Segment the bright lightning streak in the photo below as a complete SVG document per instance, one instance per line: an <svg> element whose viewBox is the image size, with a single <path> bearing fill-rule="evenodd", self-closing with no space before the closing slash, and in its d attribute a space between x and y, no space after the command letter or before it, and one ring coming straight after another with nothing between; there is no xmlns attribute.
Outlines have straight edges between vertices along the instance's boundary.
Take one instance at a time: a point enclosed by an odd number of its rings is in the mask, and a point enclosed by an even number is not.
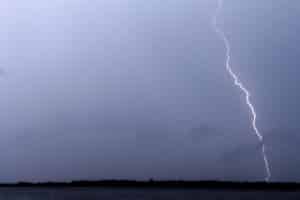
<svg viewBox="0 0 300 200"><path fill-rule="evenodd" d="M262 154L264 162L266 173L265 181L267 181L268 182L271 177L271 172L268 159L266 154L265 149L264 139L262 135L259 131L256 125L256 119L257 117L255 109L250 99L250 93L244 85L240 80L238 76L234 73L230 65L231 55L231 49L229 41L226 36L224 32L218 27L217 19L221 10L223 6L223 0L218 0L218 4L216 10L216 12L213 18L213 25L214 29L217 34L222 40L224 43L226 50L226 69L234 81L234 83L245 95L246 103L250 110L252 118L252 125L255 134L262 145Z"/></svg>

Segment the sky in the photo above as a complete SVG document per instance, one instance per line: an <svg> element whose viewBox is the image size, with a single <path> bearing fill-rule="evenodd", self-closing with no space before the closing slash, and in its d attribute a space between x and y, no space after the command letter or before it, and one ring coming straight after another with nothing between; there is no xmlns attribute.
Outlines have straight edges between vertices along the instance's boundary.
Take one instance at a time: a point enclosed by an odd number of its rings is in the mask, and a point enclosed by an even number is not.
<svg viewBox="0 0 300 200"><path fill-rule="evenodd" d="M212 28L212 20L218 0L155 0L149 1L127 0L98 0L91 2L79 0L24 1L18 0L10 1L4 0L0 9L0 66L1 70L0 87L0 149L0 182L13 181L61 181L83 179L133 179L240 180L264 180L265 173L258 141L251 127L250 114L242 93L234 86L231 78L225 68L225 47ZM251 99L257 111L257 126L264 136L272 173L271 181L300 181L300 160L298 155L300 99L299 58L300 49L298 42L300 3L296 1L276 0L252 1L224 0L224 6L218 20L232 47L231 66L252 94Z"/></svg>

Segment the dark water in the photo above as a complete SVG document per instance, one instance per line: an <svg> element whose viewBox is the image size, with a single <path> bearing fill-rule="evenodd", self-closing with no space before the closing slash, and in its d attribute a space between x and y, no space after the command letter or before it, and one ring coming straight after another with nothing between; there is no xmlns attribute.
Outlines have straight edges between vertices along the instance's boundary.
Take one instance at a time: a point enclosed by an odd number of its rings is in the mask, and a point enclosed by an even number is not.
<svg viewBox="0 0 300 200"><path fill-rule="evenodd" d="M225 199L229 199L233 200L238 199L248 200L265 199L281 199L296 200L300 199L300 192L282 192L270 191L266 192L260 191L240 191L218 190L184 189L138 189L130 188L132 189L100 188L66 188L64 189L58 188L0 188L0 200L49 200L90 200L159 200L163 200L167 199L173 200L196 199L220 200Z"/></svg>

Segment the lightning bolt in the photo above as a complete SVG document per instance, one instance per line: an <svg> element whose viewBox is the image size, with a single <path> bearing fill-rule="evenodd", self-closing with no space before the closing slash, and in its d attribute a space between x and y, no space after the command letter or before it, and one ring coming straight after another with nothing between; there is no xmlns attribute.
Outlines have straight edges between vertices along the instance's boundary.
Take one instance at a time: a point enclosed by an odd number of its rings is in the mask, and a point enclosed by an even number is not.
<svg viewBox="0 0 300 200"><path fill-rule="evenodd" d="M261 144L262 144L261 151L264 162L265 169L266 173L265 181L267 182L270 180L271 176L271 172L270 167L265 148L264 138L263 136L258 129L256 123L257 115L254 107L250 99L251 95L250 93L241 81L238 76L232 69L230 65L231 55L231 48L230 43L225 34L218 26L217 20L221 10L223 6L223 0L218 0L218 2L215 15L213 17L213 21L212 21L214 29L216 33L224 43L226 51L226 69L231 77L233 78L234 84L236 86L244 93L247 106L248 106L251 113L252 119L252 127L256 136Z"/></svg>

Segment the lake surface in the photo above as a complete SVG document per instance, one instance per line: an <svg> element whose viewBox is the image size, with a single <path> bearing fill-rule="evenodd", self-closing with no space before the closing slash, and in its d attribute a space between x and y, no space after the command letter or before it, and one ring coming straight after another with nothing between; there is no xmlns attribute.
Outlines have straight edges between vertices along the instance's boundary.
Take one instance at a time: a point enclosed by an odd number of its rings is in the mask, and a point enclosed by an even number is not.
<svg viewBox="0 0 300 200"><path fill-rule="evenodd" d="M250 200L263 199L283 199L296 200L300 199L300 192L291 192L269 191L266 192L262 191L241 191L219 190L188 189L157 189L153 188L149 189L121 188L0 188L0 200L69 200L120 200L163 200L167 199L173 200L196 199L220 200L227 199L233 200L236 199Z"/></svg>

